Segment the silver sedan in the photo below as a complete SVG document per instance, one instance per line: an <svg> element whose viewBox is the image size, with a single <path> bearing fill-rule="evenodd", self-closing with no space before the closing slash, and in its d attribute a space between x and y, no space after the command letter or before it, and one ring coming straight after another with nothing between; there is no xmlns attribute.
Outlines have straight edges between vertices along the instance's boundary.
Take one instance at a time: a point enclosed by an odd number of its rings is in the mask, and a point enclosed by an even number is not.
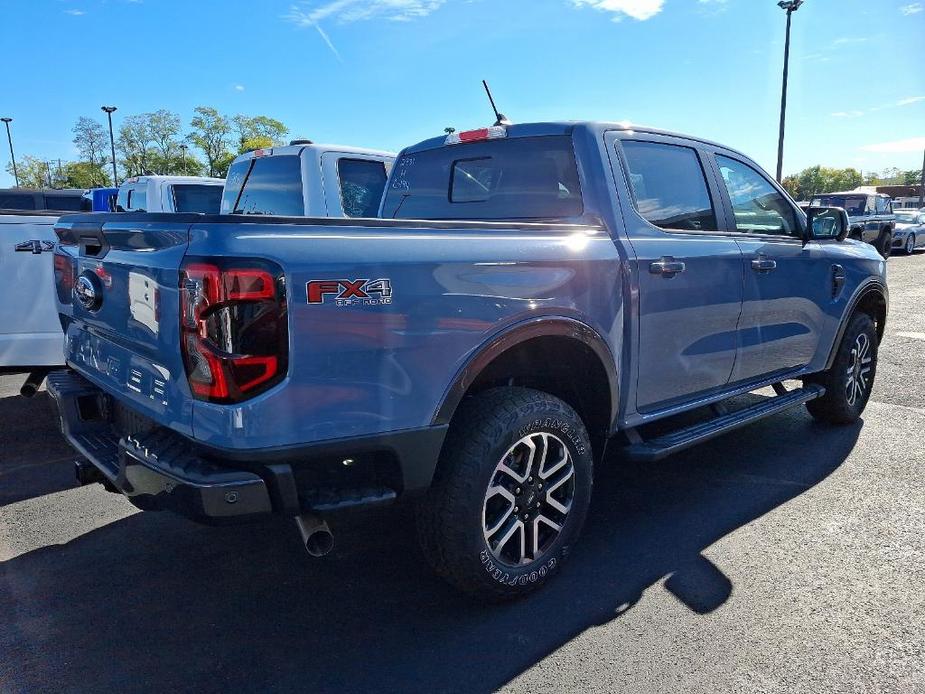
<svg viewBox="0 0 925 694"><path fill-rule="evenodd" d="M896 223L892 239L892 245L894 249L903 251L909 256L917 249L925 247L925 211L905 210L895 210Z"/></svg>

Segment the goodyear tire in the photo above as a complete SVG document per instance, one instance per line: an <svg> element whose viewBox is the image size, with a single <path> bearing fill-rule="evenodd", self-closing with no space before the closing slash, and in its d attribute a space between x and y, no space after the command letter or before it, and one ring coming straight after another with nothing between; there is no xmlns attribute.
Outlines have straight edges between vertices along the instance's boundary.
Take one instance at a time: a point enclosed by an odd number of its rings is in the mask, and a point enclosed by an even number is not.
<svg viewBox="0 0 925 694"><path fill-rule="evenodd" d="M418 509L418 533L424 553L435 571L454 586L482 600L497 601L516 598L532 592L557 573L578 536L586 516L592 489L593 460L589 438L582 420L570 406L549 394L525 388L506 387L488 390L464 401L453 419L433 485Z"/></svg>
<svg viewBox="0 0 925 694"><path fill-rule="evenodd" d="M863 412L869 399L876 374L878 342L877 332L872 319L866 314L859 313L853 316L844 334L831 369L808 380L822 385L827 389L824 396L808 402L806 406L811 415L817 420L832 424L841 425L851 424L858 420Z"/></svg>

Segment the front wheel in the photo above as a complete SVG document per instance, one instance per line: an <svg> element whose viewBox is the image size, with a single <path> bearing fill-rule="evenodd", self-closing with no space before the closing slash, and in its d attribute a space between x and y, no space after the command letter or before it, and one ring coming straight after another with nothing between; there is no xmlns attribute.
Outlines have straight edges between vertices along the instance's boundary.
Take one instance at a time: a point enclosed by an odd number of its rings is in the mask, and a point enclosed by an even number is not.
<svg viewBox="0 0 925 694"><path fill-rule="evenodd" d="M889 231L883 231L877 245L880 253L883 258L886 259L890 257L892 248L892 233Z"/></svg>
<svg viewBox="0 0 925 694"><path fill-rule="evenodd" d="M913 255L915 248L915 241L916 243L915 235L910 233L907 237L905 244L905 253L908 255Z"/></svg>
<svg viewBox="0 0 925 694"><path fill-rule="evenodd" d="M480 599L495 601L516 598L532 592L557 572L581 530L590 501L593 465L590 441L582 420L568 404L546 393L530 389L510 387L488 390L464 401L453 420L432 487L418 509L418 534L426 557L436 572L456 587Z"/></svg>
<svg viewBox="0 0 925 694"><path fill-rule="evenodd" d="M877 366L878 339L874 323L870 316L859 313L852 318L839 346L831 369L806 380L825 386L826 392L822 397L809 401L805 406L815 419L831 424L844 425L853 423L859 419L865 408L871 394Z"/></svg>

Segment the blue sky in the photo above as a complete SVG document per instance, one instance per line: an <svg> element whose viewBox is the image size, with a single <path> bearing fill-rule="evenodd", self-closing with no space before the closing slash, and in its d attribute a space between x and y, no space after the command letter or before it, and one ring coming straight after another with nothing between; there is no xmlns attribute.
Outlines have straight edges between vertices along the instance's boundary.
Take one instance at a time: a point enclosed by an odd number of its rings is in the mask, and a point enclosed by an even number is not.
<svg viewBox="0 0 925 694"><path fill-rule="evenodd" d="M628 120L714 139L747 152L771 172L775 165L784 15L773 0L270 0L4 0L0 40L6 60L0 75L0 116L12 116L16 155L74 158L70 129L79 115L101 117L100 104L117 104L116 128L124 115L165 108L179 112L187 124L195 105L212 105L228 113L267 114L285 121L295 137L396 150L450 127L465 128L488 124L492 118L479 81L487 77L502 110L516 122L559 119ZM785 174L816 163L878 170L891 165L910 170L921 166L925 135L925 0L807 0L794 17ZM0 167L8 163L8 151L2 143ZM11 177L2 172L0 186L12 185Z"/></svg>

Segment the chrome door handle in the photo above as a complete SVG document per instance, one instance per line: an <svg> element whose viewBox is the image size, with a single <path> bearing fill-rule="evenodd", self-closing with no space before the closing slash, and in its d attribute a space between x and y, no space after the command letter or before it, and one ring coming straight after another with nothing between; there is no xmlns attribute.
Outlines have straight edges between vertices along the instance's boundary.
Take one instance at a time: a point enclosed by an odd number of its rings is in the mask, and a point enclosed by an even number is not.
<svg viewBox="0 0 925 694"><path fill-rule="evenodd" d="M678 274L685 271L686 267L684 262L675 260L670 257L664 257L656 261L652 262L649 267L650 274L659 274L666 277L673 277Z"/></svg>
<svg viewBox="0 0 925 694"><path fill-rule="evenodd" d="M34 240L28 240L30 241L21 242L14 245L14 252L30 252L33 254L40 254L44 251L52 251L54 248L54 243L50 241Z"/></svg>
<svg viewBox="0 0 925 694"><path fill-rule="evenodd" d="M751 260L751 265L754 271L761 272L769 272L777 268L777 264L775 260L763 256L759 256Z"/></svg>

